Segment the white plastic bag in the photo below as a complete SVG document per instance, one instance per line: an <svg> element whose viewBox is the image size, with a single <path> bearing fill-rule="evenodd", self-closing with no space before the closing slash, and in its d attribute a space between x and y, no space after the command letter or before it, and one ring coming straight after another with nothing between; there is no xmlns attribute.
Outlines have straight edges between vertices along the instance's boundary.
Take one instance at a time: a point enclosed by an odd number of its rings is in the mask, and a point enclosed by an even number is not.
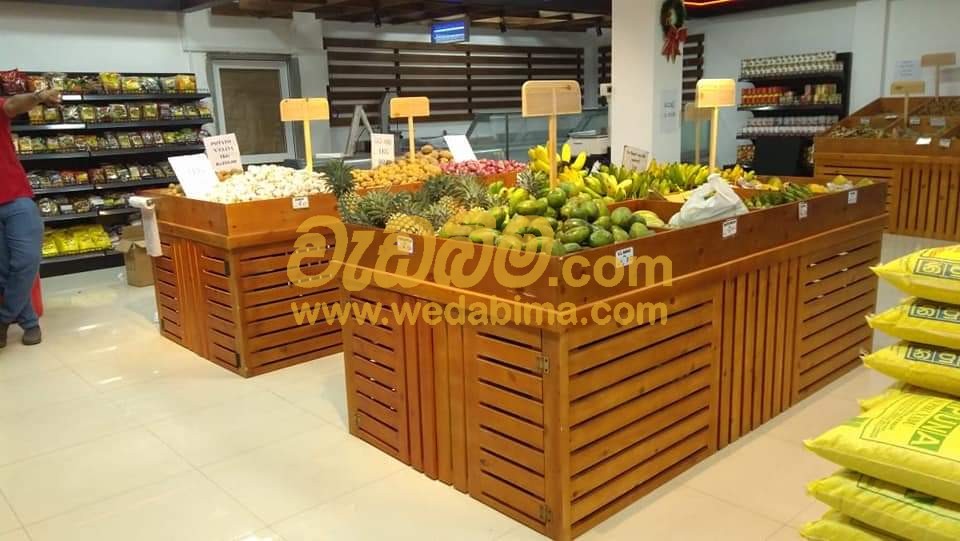
<svg viewBox="0 0 960 541"><path fill-rule="evenodd" d="M697 188L691 193L689 198L683 205L680 211L671 218L669 223L670 227L686 227L748 213L747 207L726 181L719 174L711 174L707 182Z"/></svg>

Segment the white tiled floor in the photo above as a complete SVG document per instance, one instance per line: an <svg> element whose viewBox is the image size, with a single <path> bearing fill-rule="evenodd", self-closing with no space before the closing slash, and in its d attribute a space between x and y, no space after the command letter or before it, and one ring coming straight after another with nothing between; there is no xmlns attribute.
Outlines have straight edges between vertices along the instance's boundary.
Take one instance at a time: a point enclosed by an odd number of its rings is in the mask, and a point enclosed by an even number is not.
<svg viewBox="0 0 960 541"><path fill-rule="evenodd" d="M11 331L11 345L0 353L0 541L279 540L423 540L532 541L544 538L449 487L425 478L347 434L342 358L331 357L245 381L160 338L155 328L152 289L128 288L113 270L45 280L45 344L29 349L18 345L17 331ZM797 529L824 511L804 494L804 484L836 469L804 450L800 442L857 413L856 398L878 393L890 383L888 379L860 368L586 534L587 540L798 540ZM885 260L934 243L890 236L885 240ZM884 285L880 297L881 308L892 305L901 296Z"/></svg>

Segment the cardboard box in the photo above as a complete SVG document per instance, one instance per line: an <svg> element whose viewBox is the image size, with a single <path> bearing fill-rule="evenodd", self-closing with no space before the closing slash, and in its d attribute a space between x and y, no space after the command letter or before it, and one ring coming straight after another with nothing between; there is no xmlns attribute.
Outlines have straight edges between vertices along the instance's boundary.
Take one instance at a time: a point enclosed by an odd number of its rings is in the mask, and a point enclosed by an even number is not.
<svg viewBox="0 0 960 541"><path fill-rule="evenodd" d="M147 252L142 225L124 227L121 233L121 239L118 244L117 249L124 257L128 285L142 287L153 285L154 281L151 259Z"/></svg>

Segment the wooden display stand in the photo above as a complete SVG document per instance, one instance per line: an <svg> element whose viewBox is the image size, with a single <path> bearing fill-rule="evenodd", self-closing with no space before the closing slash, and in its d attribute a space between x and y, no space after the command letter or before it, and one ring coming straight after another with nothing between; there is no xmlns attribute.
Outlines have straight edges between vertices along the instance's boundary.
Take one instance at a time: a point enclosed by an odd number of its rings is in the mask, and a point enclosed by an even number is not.
<svg viewBox="0 0 960 541"><path fill-rule="evenodd" d="M373 326L349 320L343 330L350 432L434 479L438 479L557 541L580 535L859 364L859 353L871 345L872 333L863 316L874 309L877 281L868 267L879 262L886 186L881 183L858 189L855 203L845 191L808 200L808 218L800 220L796 203L740 215L736 234L723 239L721 221L579 252L591 261L629 247L637 254L669 257L673 263L673 286L658 282L647 287L585 285L577 288L561 280L562 258L552 258L541 278L528 287L512 290L486 275L469 291L425 280L412 289L385 290L352 281L358 269L392 277L402 259L413 273L424 261L423 239L414 236L412 255L392 258L392 267L376 271L376 250L368 250L344 271L342 301L355 304L435 302L445 305L488 301L492 296L509 305L571 302L577 306L576 320L589 316L595 303L665 303L670 315L665 323L559 326L543 322L494 326L385 322ZM462 243L474 256L493 247ZM387 234L376 230L374 246L380 246Z"/></svg>
<svg viewBox="0 0 960 541"><path fill-rule="evenodd" d="M903 99L880 98L841 122L840 126L848 128L865 127L889 130L906 126L923 138L835 138L824 135L815 139L815 176L825 180L841 174L854 181L864 177L887 181L889 188L887 207L889 218L887 229L889 233L960 242L960 121L960 97L910 98L906 119L902 115ZM957 111L952 115L931 114L945 103L954 103L948 109Z"/></svg>

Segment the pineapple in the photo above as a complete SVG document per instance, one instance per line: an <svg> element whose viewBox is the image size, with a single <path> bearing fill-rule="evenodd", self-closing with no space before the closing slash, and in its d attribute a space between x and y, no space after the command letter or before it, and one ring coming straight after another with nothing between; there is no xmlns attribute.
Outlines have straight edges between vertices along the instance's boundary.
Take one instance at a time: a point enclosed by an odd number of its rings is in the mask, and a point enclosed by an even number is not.
<svg viewBox="0 0 960 541"><path fill-rule="evenodd" d="M338 198L338 208L342 221L346 223L358 223L358 214L360 197L354 191L350 191Z"/></svg>
<svg viewBox="0 0 960 541"><path fill-rule="evenodd" d="M517 187L524 189L535 198L544 197L549 190L549 177L546 172L538 170L528 169L518 173L516 183Z"/></svg>
<svg viewBox="0 0 960 541"><path fill-rule="evenodd" d="M456 199L448 196L440 199L440 201L429 206L422 211L421 215L432 223L436 230L441 227L452 218L465 210Z"/></svg>
<svg viewBox="0 0 960 541"><path fill-rule="evenodd" d="M396 213L390 217L385 226L385 231L390 232L404 233L424 236L435 236L435 229L431 222L422 217L401 213Z"/></svg>
<svg viewBox="0 0 960 541"><path fill-rule="evenodd" d="M371 191L358 198L356 205L356 223L381 228L385 227L387 220L394 212L395 197L392 193L385 191Z"/></svg>
<svg viewBox="0 0 960 541"><path fill-rule="evenodd" d="M495 204L494 198L489 194L488 187L475 177L463 177L456 182L454 189L454 195L466 208L480 208L487 209Z"/></svg>
<svg viewBox="0 0 960 541"><path fill-rule="evenodd" d="M322 170L327 177L327 183L331 191L337 199L339 199L354 190L353 168L340 159L329 161L323 165Z"/></svg>
<svg viewBox="0 0 960 541"><path fill-rule="evenodd" d="M419 199L425 204L430 204L438 202L443 197L452 195L454 192L454 188L457 177L449 175L439 175L427 179L423 184L418 195Z"/></svg>

